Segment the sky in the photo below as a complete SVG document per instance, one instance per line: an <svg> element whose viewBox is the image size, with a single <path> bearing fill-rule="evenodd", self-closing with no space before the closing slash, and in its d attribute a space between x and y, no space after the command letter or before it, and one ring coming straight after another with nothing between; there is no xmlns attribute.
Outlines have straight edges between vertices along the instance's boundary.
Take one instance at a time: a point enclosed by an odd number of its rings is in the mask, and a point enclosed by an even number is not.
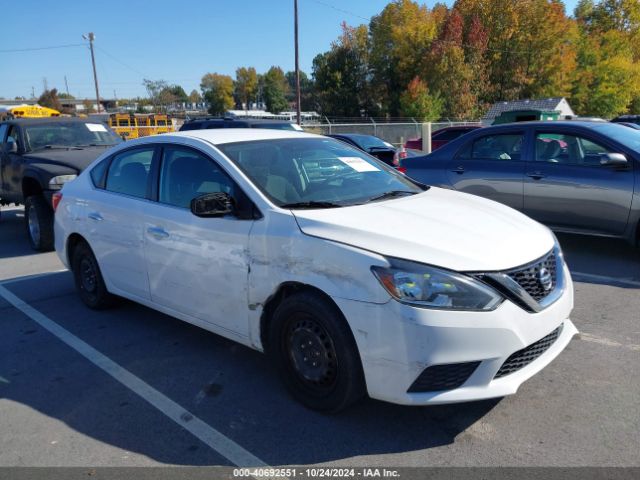
<svg viewBox="0 0 640 480"><path fill-rule="evenodd" d="M0 33L0 98L31 97L32 87L37 98L46 86L64 92L66 75L69 93L78 98L95 97L89 49L81 35L95 32L95 53L101 98L127 98L147 95L141 81L145 78L181 85L187 93L199 87L201 77L208 72L216 72L233 76L238 66L253 66L261 74L276 64L286 71L294 69L293 0L110 0L106 2L71 0L56 2L49 0L21 0L13 11L11 19L5 18ZM389 0L298 0L300 68L310 74L313 57L329 48L339 34L342 20L352 25L363 23L382 10ZM572 13L577 0L565 0L568 12ZM436 0L421 0L431 8ZM39 50L15 51L44 47L48 48Z"/></svg>

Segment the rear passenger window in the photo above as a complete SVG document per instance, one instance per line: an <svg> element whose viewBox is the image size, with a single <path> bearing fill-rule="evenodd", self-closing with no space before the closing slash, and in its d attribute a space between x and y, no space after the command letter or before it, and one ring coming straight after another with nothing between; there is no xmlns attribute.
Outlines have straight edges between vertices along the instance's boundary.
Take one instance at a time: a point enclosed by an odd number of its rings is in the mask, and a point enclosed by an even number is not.
<svg viewBox="0 0 640 480"><path fill-rule="evenodd" d="M159 202L182 208L189 208L192 199L207 193L225 192L233 196L234 192L234 183L226 173L209 157L192 149L176 147L165 147L160 175L160 181Z"/></svg>
<svg viewBox="0 0 640 480"><path fill-rule="evenodd" d="M104 189L105 185L105 176L109 163L109 159L105 159L99 163L91 170L90 175L93 183L96 188Z"/></svg>
<svg viewBox="0 0 640 480"><path fill-rule="evenodd" d="M495 160L520 160L523 136L522 134L499 134L481 137L467 144L457 158L466 159Z"/></svg>
<svg viewBox="0 0 640 480"><path fill-rule="evenodd" d="M154 147L152 147L129 150L116 155L111 163L107 176L105 189L109 191L133 196L140 198L146 197L148 179L154 152Z"/></svg>

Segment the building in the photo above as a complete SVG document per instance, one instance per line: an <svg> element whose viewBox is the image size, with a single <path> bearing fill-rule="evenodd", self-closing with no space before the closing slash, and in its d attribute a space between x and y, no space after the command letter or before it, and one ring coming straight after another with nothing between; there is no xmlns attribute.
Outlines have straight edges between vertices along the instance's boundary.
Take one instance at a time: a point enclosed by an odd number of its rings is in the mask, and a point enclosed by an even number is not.
<svg viewBox="0 0 640 480"><path fill-rule="evenodd" d="M559 118L574 117L575 114L564 97L553 97L544 99L527 99L512 101L506 101L496 102L482 119L482 123L486 125L491 125L496 118L505 112L520 110L559 111Z"/></svg>

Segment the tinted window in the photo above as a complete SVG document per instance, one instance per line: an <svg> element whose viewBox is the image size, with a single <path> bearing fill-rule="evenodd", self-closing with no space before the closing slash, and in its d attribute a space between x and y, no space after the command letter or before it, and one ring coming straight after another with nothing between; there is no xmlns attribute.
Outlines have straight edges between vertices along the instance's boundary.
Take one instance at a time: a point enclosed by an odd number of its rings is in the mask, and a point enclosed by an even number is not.
<svg viewBox="0 0 640 480"><path fill-rule="evenodd" d="M489 135L481 137L466 145L463 149L458 158L469 159L500 160L520 160L523 134L497 134L495 135Z"/></svg>
<svg viewBox="0 0 640 480"><path fill-rule="evenodd" d="M439 132L437 131L434 133L432 138L435 140L450 141L455 139L466 132L458 130L445 130Z"/></svg>
<svg viewBox="0 0 640 480"><path fill-rule="evenodd" d="M590 166L599 166L604 154L616 152L609 151L606 147L585 138L579 136L554 133L540 133L536 136L535 147L535 160L543 162Z"/></svg>
<svg viewBox="0 0 640 480"><path fill-rule="evenodd" d="M224 192L234 196L234 183L222 169L209 157L194 150L177 147L165 148L160 176L159 202L183 208L189 208L192 199L207 193Z"/></svg>
<svg viewBox="0 0 640 480"><path fill-rule="evenodd" d="M100 145L114 145L122 141L118 136L103 123L63 122L57 122L53 123L47 123L28 125L24 127L25 142L31 150L35 150L60 146L64 147L75 146Z"/></svg>
<svg viewBox="0 0 640 480"><path fill-rule="evenodd" d="M129 150L116 155L111 164L107 175L106 186L106 190L142 198L146 197L147 186L154 150L151 146L147 148Z"/></svg>
<svg viewBox="0 0 640 480"><path fill-rule="evenodd" d="M8 128L7 124L1 124L0 127L0 143L3 143L4 141L6 132Z"/></svg>

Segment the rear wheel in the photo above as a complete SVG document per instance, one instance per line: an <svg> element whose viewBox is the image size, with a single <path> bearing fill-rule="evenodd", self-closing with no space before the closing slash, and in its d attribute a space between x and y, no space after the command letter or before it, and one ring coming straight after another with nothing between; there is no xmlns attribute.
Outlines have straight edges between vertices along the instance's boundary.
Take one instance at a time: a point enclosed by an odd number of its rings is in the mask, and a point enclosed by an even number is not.
<svg viewBox="0 0 640 480"><path fill-rule="evenodd" d="M337 412L344 409L364 396L365 392L365 382L357 346L349 328L341 314L334 305L320 295L312 292L301 292L286 298L278 307L274 313L269 332L269 352L285 385L295 398L309 408L322 411Z"/></svg>
<svg viewBox="0 0 640 480"><path fill-rule="evenodd" d="M104 282L99 266L95 257L89 246L84 242L77 245L73 251L71 264L77 290L83 302L90 308L98 310L107 308L113 305L114 301L114 296L109 293Z"/></svg>
<svg viewBox="0 0 640 480"><path fill-rule="evenodd" d="M47 203L44 197L40 195L34 195L26 198L25 203L25 221L26 229L30 244L34 250L41 251L48 251L53 250L54 244L53 219L53 210Z"/></svg>

